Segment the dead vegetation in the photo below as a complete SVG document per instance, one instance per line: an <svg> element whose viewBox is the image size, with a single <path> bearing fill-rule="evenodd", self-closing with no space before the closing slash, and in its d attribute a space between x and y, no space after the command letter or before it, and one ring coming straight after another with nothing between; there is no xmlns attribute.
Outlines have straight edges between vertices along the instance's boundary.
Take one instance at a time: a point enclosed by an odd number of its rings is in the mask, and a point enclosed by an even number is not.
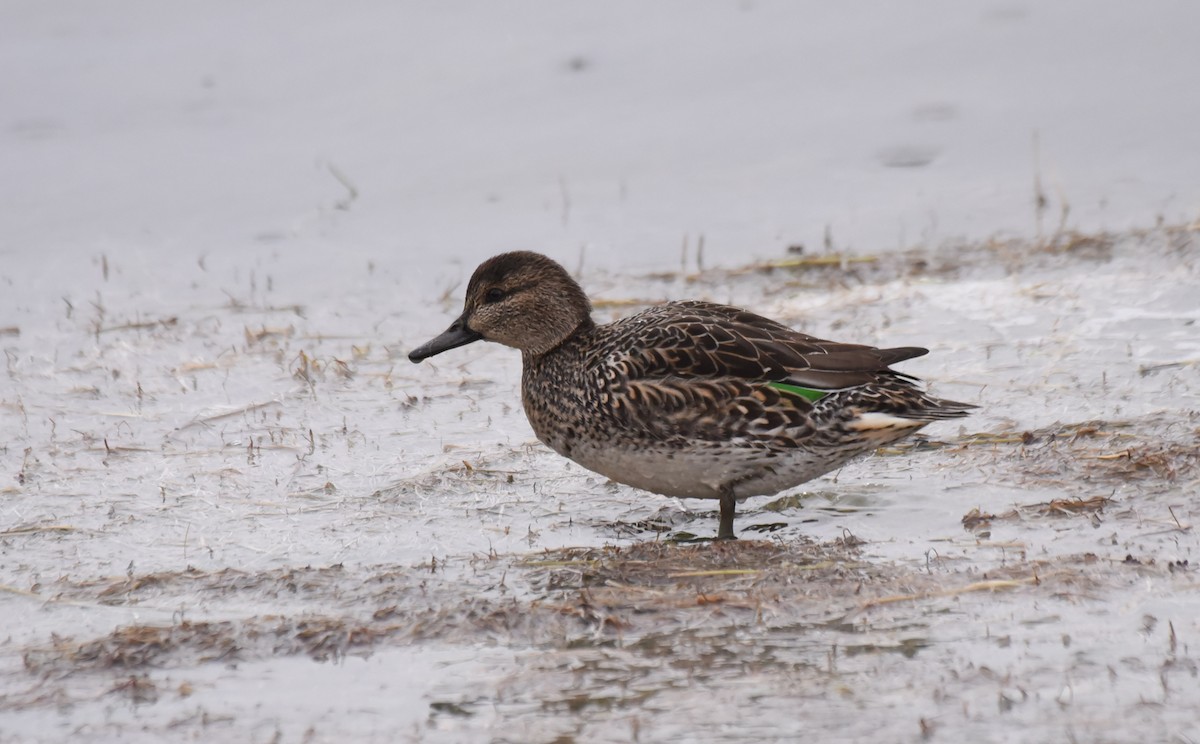
<svg viewBox="0 0 1200 744"><path fill-rule="evenodd" d="M751 541L697 545L640 543L625 547L566 549L504 559L478 558L474 574L492 577L493 591L465 597L452 582L440 580L438 563L410 570L382 568L354 575L341 566L249 572L235 570L167 572L75 583L64 580L38 589L47 600L131 605L174 596L243 602L250 596L266 599L306 593L343 608L344 614L261 615L235 620L125 626L92 641L56 637L50 645L25 650L25 668L38 674L83 669L120 669L241 660L302 653L320 661L368 651L381 643L403 643L418 639L519 638L531 644L566 635L682 622L688 610L717 607L752 619L764 604L800 596L827 597L839 587L860 587L887 574L857 559L858 541L850 535L829 545ZM529 585L519 594L507 582Z"/></svg>
<svg viewBox="0 0 1200 744"><path fill-rule="evenodd" d="M579 617L600 627L633 628L636 616L654 616L659 623L664 613L692 608L720 606L724 610L758 612L764 603L776 601L786 594L831 593L846 585L855 586L884 573L857 559L858 539L850 535L834 543L823 545L802 541L789 543L766 541L711 542L698 545L650 542L621 547L574 549L553 552L522 561L533 587L543 593L564 592L577 594L542 604L556 612Z"/></svg>
<svg viewBox="0 0 1200 744"><path fill-rule="evenodd" d="M1029 483L1040 479L1044 485L1061 486L1065 483L1084 488L1111 487L1136 482L1171 483L1200 476L1200 429L1159 426L1152 420L1130 421L1093 421L1059 424L1032 430L1017 429L964 434L952 440L934 440L919 436L879 450L878 454L893 455L926 450L942 450L958 454L990 447L998 457L1017 458L1023 466L1013 471Z"/></svg>
<svg viewBox="0 0 1200 744"><path fill-rule="evenodd" d="M123 691L152 696L143 683L124 684L148 669L303 655L321 661L368 654L379 648L430 640L466 640L553 646L572 638L592 643L651 634L660 638L672 628L718 627L731 623L769 628L776 624L811 623L814 627L847 622L888 604L935 601L974 593L1038 588L1050 583L1058 593L1094 581L1085 568L1096 560L1013 562L984 576L920 573L861 560L860 541L849 534L833 543L749 541L688 545L647 542L618 547L566 549L506 558L479 558L476 577L490 577L493 589L467 596L437 576L437 564L412 570L380 569L368 574L351 573L341 566L255 573L237 571L164 573L59 586L59 595L108 603L201 592L227 594L230 601L243 602L247 593L268 597L301 591L338 595L341 614L305 612L259 615L244 618L130 625L90 640L54 636L49 644L27 648L22 656L26 670L41 677L87 671L120 671ZM1045 506L1047 511L1073 508Z"/></svg>
<svg viewBox="0 0 1200 744"><path fill-rule="evenodd" d="M1082 233L1061 229L1049 240L1038 242L1014 239L994 239L981 242L948 244L932 248L924 246L876 254L867 254L836 251L829 242L820 252L808 252L804 246L790 246L786 257L763 260L732 268L703 268L701 263L694 272L683 268L677 272L656 272L645 277L658 281L673 281L681 279L689 283L722 285L745 275L767 275L784 274L800 284L827 284L831 281L839 285L893 281L899 277L953 279L968 273L984 273L998 269L1010 274L1043 270L1047 267L1060 265L1065 256L1075 261L1104 262L1112 259L1118 236L1106 233ZM1176 241L1189 239L1189 230L1161 231L1164 237ZM627 304L644 304L639 300L608 299L599 306L623 306Z"/></svg>
<svg viewBox="0 0 1200 744"><path fill-rule="evenodd" d="M993 521L1017 521L1040 517L1052 517L1075 516L1102 512L1113 500L1099 495L1088 499L1057 499L1047 502L1023 505L998 514L986 513L976 507L963 516L962 523L966 529L974 531L990 527Z"/></svg>

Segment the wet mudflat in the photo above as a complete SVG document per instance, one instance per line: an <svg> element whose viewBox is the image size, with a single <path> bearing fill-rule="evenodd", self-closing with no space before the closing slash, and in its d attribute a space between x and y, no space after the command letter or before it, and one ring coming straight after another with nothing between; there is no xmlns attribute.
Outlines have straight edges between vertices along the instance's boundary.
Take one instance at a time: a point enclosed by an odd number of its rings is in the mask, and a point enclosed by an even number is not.
<svg viewBox="0 0 1200 744"><path fill-rule="evenodd" d="M719 269L699 267L694 252L678 271L647 275L583 269L600 320L634 311L641 303L688 297L745 305L816 335L876 344L930 346L931 354L903 365L943 396L980 404L980 412L777 497L742 504L736 544L695 541L716 533L715 503L654 497L606 481L559 458L534 441L518 404L519 359L510 350L476 345L414 367L403 356L457 314L459 275L430 273L418 284L384 255L316 271L270 249L136 266L102 254L45 288L13 286L19 311L0 332L6 363L0 390L0 617L0 740L513 741L749 740L1048 741L1200 741L1200 541L1194 528L1200 491L1200 233L1193 227L917 249L875 256L779 252L777 259Z"/></svg>

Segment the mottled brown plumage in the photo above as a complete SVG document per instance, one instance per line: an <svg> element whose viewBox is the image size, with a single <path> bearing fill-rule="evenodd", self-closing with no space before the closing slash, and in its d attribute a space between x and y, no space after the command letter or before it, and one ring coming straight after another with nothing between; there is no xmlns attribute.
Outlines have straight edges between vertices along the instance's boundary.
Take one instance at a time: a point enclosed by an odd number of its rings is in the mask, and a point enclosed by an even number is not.
<svg viewBox="0 0 1200 744"><path fill-rule="evenodd" d="M559 264L535 252L513 252L490 258L477 269L467 288L464 311L448 331L409 354L414 362L479 339L495 341L523 351L522 396L526 414L538 438L557 452L613 480L664 495L721 500L720 538L732 538L735 501L749 496L775 493L829 472L850 459L908 435L931 422L964 416L974 406L929 397L908 376L891 370L889 365L927 353L922 347L882 348L820 340L738 308L697 301L669 302L600 327L590 319L590 303L580 287Z"/></svg>

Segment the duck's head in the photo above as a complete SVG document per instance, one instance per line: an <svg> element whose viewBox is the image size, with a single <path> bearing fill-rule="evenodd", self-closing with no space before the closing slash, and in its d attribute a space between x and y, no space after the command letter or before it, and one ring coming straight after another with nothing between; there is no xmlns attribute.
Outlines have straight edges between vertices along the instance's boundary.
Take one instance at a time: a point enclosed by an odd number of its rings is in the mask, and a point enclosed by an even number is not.
<svg viewBox="0 0 1200 744"><path fill-rule="evenodd" d="M415 363L448 350L480 340L492 341L516 348L527 354L542 354L557 346L581 327L591 325L591 306L585 293L561 265L541 254L522 251L501 254L487 260L476 269L467 287L463 312L445 332L409 353L409 360Z"/></svg>

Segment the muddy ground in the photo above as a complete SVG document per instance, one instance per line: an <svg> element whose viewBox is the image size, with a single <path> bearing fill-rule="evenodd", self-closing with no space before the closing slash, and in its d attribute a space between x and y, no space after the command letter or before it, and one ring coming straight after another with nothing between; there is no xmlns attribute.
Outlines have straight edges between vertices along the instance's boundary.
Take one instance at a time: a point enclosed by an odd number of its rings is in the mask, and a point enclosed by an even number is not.
<svg viewBox="0 0 1200 744"><path fill-rule="evenodd" d="M663 299L689 297L742 304L821 336L878 344L929 346L929 356L904 364L942 396L980 404L978 413L775 498L749 499L740 510L738 543L703 542L716 531L715 503L649 496L590 474L536 444L519 408L517 354L476 344L415 367L403 355L455 316L466 266L411 277L399 256L351 260L320 272L282 250L163 259L99 254L68 271L2 276L12 301L0 335L6 365L0 384L0 742L53 741L466 742L725 741L1200 741L1200 543L1193 525L1200 513L1200 233L1195 225L1113 235L1060 234L1041 241L951 245L874 256L778 252L778 260L716 270L685 254L679 271L638 276L586 268L580 274L603 320Z"/></svg>

